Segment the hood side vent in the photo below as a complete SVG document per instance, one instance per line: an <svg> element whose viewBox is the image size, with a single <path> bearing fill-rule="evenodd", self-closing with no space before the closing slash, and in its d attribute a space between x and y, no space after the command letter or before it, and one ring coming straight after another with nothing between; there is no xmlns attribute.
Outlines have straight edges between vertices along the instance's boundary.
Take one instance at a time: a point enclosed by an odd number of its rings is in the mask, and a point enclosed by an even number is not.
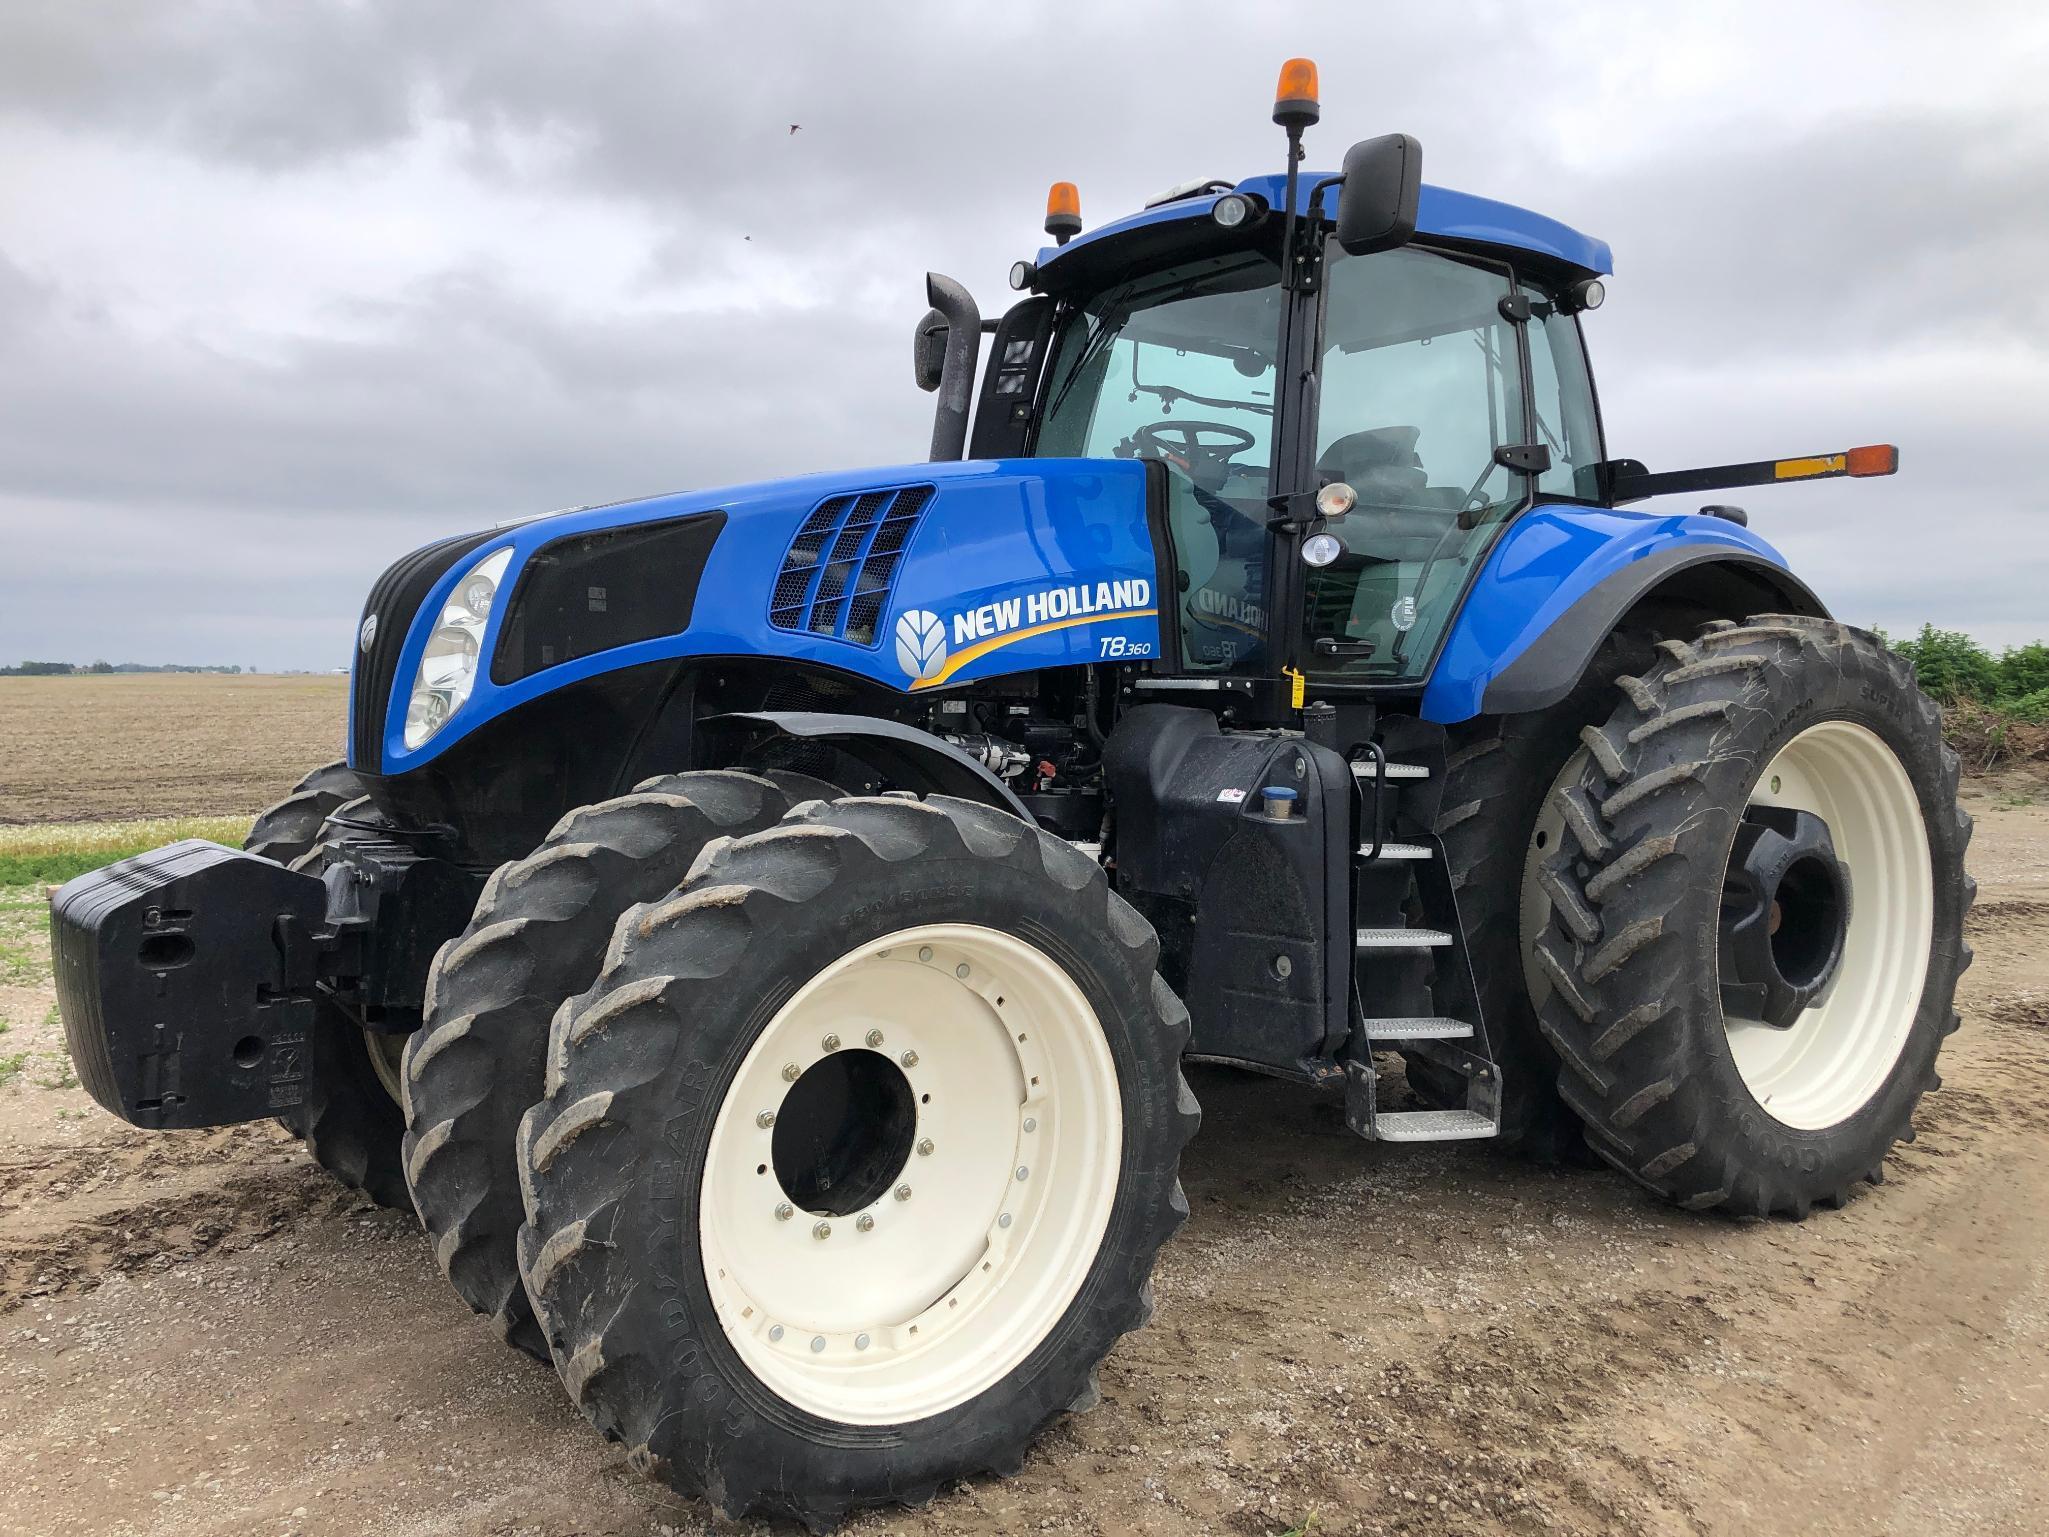
<svg viewBox="0 0 2049 1537"><path fill-rule="evenodd" d="M826 637L871 648L879 643L879 627L910 539L935 490L930 484L833 496L820 503L805 520L787 551L771 594L769 620L775 628Z"/></svg>

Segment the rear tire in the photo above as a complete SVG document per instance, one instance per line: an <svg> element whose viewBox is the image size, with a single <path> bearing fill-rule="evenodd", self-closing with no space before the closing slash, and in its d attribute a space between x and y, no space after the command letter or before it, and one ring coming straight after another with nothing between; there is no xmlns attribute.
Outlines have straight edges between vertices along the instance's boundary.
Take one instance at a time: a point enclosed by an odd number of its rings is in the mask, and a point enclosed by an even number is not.
<svg viewBox="0 0 2049 1537"><path fill-rule="evenodd" d="M634 1466L737 1517L754 1511L828 1528L856 1506L923 1502L950 1479L1017 1470L1033 1437L1057 1414L1095 1401L1095 1369L1119 1336L1145 1322L1155 1253L1187 1214L1176 1168L1200 1115L1179 1071L1189 1016L1156 974L1157 938L1084 854L1004 813L960 800L853 799L802 808L772 830L712 849L677 896L622 917L598 982L554 1017L544 1098L522 1121L518 1149L529 1221L520 1236L520 1264L566 1389L601 1431L626 1443Z"/></svg>
<svg viewBox="0 0 2049 1537"><path fill-rule="evenodd" d="M650 778L631 794L571 811L530 856L501 867L486 885L466 931L442 947L429 974L423 1025L405 1048L404 1173L438 1263L456 1290L509 1343L544 1361L549 1353L519 1279L515 1240L524 1216L513 1149L520 1118L542 1094L549 1021L561 1001L589 986L598 974L616 920L629 906L666 896L682 881L706 843L771 827L799 800L837 795L835 787L800 776L711 771Z"/></svg>
<svg viewBox="0 0 2049 1537"><path fill-rule="evenodd" d="M1527 865L1553 852L1541 813L1561 770L1581 748L1581 729L1604 719L1611 707L1613 679L1628 667L1647 665L1653 653L1647 640L1620 634L1610 638L1566 698L1544 710L1480 718L1450 728L1444 788L1432 830L1440 839L1460 915L1486 1030L1502 1071L1500 1148L1543 1163L1586 1158L1581 1123L1557 1092L1558 1058L1539 1028L1527 973L1528 947L1537 937L1527 927L1521 897ZM1405 1056L1408 1081L1421 1099L1438 1108L1456 1108L1466 1103L1466 1080L1417 1053Z"/></svg>
<svg viewBox="0 0 2049 1537"><path fill-rule="evenodd" d="M1917 687L1910 666L1873 636L1828 620L1766 614L1738 626L1719 620L1692 642L1668 641L1643 677L1618 679L1625 701L1605 726L1587 730L1588 763L1577 782L1558 792L1566 845L1544 871L1553 911L1536 956L1554 985L1539 1017L1561 1059L1560 1092L1587 1124L1594 1149L1642 1185L1688 1208L1804 1217L1815 1203L1841 1205L1859 1181L1877 1182L1886 1152L1910 1132L1919 1096L1938 1085L1935 1056L1957 1022L1953 991L1970 954L1960 931L1975 886L1962 871L1971 822L1957 804L1958 762L1941 740L1939 711ZM1831 922L1804 926L1791 875L1770 904L1771 953L1785 945L1789 971L1831 951L1808 933L1840 936L1832 970L1813 964L1819 991L1776 1027L1725 1011L1721 957L1724 884L1738 827L1755 807L1768 817L1810 813L1827 826L1849 888L1821 905Z"/></svg>

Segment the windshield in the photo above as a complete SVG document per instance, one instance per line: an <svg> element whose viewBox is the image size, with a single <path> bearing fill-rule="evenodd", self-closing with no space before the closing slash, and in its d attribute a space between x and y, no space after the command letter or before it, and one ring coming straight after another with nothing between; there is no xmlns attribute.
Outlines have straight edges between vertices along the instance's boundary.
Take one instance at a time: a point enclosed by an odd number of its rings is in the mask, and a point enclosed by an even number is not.
<svg viewBox="0 0 2049 1537"><path fill-rule="evenodd" d="M1035 452L1042 456L1143 457L1162 461L1168 472L1168 517L1179 577L1183 664L1191 671L1259 671L1266 623L1266 525L1274 408L1274 351L1282 306L1274 260L1249 252L1187 263L1116 286L1085 302L1064 330L1052 364Z"/></svg>

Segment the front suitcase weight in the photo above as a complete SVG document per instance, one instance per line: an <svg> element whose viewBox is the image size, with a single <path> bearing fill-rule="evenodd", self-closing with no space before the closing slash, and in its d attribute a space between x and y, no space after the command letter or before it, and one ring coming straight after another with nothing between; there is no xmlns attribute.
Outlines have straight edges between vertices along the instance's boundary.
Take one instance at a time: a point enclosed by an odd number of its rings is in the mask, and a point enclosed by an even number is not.
<svg viewBox="0 0 2049 1537"><path fill-rule="evenodd" d="M66 1037L81 1083L104 1108L137 1126L164 1129L228 1124L274 1116L303 1100L316 1010L312 974L313 936L326 917L323 883L266 859L198 840L186 840L76 878L52 898L52 936L56 986Z"/></svg>

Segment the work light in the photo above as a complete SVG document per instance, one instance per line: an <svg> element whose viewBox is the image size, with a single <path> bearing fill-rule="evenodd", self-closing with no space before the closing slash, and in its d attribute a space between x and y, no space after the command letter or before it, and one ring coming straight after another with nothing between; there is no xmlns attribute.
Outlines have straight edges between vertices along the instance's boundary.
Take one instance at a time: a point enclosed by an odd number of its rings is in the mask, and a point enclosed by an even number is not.
<svg viewBox="0 0 2049 1537"><path fill-rule="evenodd" d="M1245 225L1254 213L1253 205L1247 197L1233 193L1219 198L1212 206L1211 216L1215 223L1226 229L1234 229Z"/></svg>

